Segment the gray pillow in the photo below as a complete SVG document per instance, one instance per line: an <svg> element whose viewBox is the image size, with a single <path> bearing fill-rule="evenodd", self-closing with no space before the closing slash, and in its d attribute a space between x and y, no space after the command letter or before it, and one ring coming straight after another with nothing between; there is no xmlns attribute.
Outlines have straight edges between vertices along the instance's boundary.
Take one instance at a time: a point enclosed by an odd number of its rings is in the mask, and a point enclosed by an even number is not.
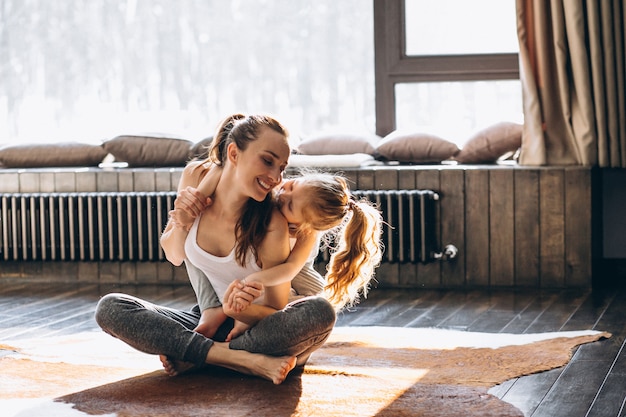
<svg viewBox="0 0 626 417"><path fill-rule="evenodd" d="M0 164L7 168L26 168L49 167L90 166L97 166L106 157L107 153L101 145L94 145L76 142L60 142L62 143L42 144L30 144L10 145L0 148Z"/></svg>
<svg viewBox="0 0 626 417"><path fill-rule="evenodd" d="M488 163L494 163L502 156L508 153L517 151L521 146L523 125L511 122L500 122L477 132L467 140L461 150L455 157L458 162L467 164Z"/></svg>
<svg viewBox="0 0 626 417"><path fill-rule="evenodd" d="M376 145L381 139L379 136L371 134L358 134L337 133L333 134L321 134L304 139L297 147L298 153L306 155L338 155L362 153L374 155Z"/></svg>
<svg viewBox="0 0 626 417"><path fill-rule="evenodd" d="M431 134L421 133L406 133L395 131L387 135L377 145L376 150L379 156L388 160L409 163L423 164L424 163L437 163L451 158L459 152L458 146L452 142Z"/></svg>
<svg viewBox="0 0 626 417"><path fill-rule="evenodd" d="M116 161L128 163L128 167L146 167L183 166L189 161L189 157L193 142L184 139L158 136L121 135L104 142L103 146L106 151L114 156Z"/></svg>
<svg viewBox="0 0 626 417"><path fill-rule="evenodd" d="M207 158L209 149L213 139L213 135L203 139L199 141L192 145L189 154L189 160L196 159L203 160Z"/></svg>

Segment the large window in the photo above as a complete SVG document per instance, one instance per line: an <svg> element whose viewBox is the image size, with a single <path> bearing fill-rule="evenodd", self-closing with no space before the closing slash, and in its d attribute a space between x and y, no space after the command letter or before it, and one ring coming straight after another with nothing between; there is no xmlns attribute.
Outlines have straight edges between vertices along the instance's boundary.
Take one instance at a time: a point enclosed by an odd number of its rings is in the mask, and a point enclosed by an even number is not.
<svg viewBox="0 0 626 417"><path fill-rule="evenodd" d="M377 134L384 135L395 129L420 131L437 134L461 145L474 132L491 124L502 121L522 122L522 104L518 65L518 46L516 29L514 0L437 0L375 0Z"/></svg>
<svg viewBox="0 0 626 417"><path fill-rule="evenodd" d="M296 135L306 135L330 128L359 129L384 135L396 128L431 131L462 144L468 133L490 123L504 120L521 121L521 90L519 82L514 0L319 0L202 0L3 0L0 15L0 145L19 142L51 142L77 140L97 143L118 134L156 132L175 134L194 140L209 136L220 119L231 112L270 112L285 122Z"/></svg>
<svg viewBox="0 0 626 417"><path fill-rule="evenodd" d="M339 125L348 125L371 131L375 130L373 8L371 0L231 0L3 0L0 9L0 134L0 145L19 142L48 142L78 140L96 143L122 133L155 132L176 134L194 140L210 135L220 119L233 112L270 112L285 122L294 134L307 134Z"/></svg>

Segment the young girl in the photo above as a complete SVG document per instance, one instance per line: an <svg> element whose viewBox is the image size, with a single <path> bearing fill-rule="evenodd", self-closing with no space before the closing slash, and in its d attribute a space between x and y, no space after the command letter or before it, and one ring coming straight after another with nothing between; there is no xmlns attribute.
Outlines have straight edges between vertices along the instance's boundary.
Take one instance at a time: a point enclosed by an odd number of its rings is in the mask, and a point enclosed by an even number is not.
<svg viewBox="0 0 626 417"><path fill-rule="evenodd" d="M332 244L330 261L327 267L326 281L323 292L327 299L338 309L357 303L361 293L366 296L375 269L380 262L382 253L380 240L383 222L381 213L368 199L356 200L350 192L346 180L341 176L322 173L308 172L299 177L285 181L278 192L277 198L280 211L289 223L295 227L294 233L297 241L286 263L274 267L275 270L282 268L286 269L285 264L291 264L291 272L305 263L312 247L311 236L326 232L326 244ZM285 273L281 278L274 278L275 284L289 274ZM295 253L299 242L302 242L302 249ZM271 275L269 271L262 271L258 275Z"/></svg>
<svg viewBox="0 0 626 417"><path fill-rule="evenodd" d="M357 301L360 294L367 295L368 285L381 258L380 238L382 223L381 213L367 200L357 201L351 196L347 183L341 176L322 173L308 172L296 178L284 181L275 197L278 208L289 224L292 238L292 249L287 261L272 268L253 273L242 280L241 291L231 292L229 299L222 301L241 313L251 302L250 293L259 294L263 287L271 287L291 281L292 295L289 300L281 297L266 297L265 304L276 309L281 309L295 297L323 294L338 310ZM320 237L328 231L326 243L338 242L330 259L326 281L314 268L314 262L319 250ZM206 312L203 323L195 330L211 337L227 317L218 303L213 302L211 312ZM219 167L206 162L205 167L208 171L196 190L209 199L218 184L221 171ZM210 281L195 279L194 287L198 295L211 296ZM228 341L244 331L246 326L239 322L228 337ZM189 215L188 219L174 218L178 222L189 223L193 216ZM202 201L196 201L196 210L202 210Z"/></svg>

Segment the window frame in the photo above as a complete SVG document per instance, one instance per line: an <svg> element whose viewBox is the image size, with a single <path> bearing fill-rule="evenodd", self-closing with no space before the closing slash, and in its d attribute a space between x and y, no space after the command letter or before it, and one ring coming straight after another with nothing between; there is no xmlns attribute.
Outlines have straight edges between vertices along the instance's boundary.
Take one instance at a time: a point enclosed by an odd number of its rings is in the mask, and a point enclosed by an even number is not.
<svg viewBox="0 0 626 417"><path fill-rule="evenodd" d="M395 85L401 83L494 80L519 79L519 53L470 54L464 55L406 55L405 39L405 0L373 0L374 6L375 104L376 135L384 136L396 129Z"/></svg>

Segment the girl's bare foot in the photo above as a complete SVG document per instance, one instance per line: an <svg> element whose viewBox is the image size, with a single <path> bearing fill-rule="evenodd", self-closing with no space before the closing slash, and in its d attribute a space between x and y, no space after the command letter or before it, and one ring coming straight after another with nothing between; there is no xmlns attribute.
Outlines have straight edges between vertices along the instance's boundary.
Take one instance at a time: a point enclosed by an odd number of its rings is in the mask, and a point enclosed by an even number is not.
<svg viewBox="0 0 626 417"><path fill-rule="evenodd" d="M207 356L207 363L220 366L246 374L260 377L271 381L275 384L281 384L296 364L296 357L291 356L274 357L261 354L252 353L242 350L233 350L229 348L227 343L214 343Z"/></svg>
<svg viewBox="0 0 626 417"><path fill-rule="evenodd" d="M162 364L165 372L170 376L174 376L182 374L196 367L193 363L186 362L174 360L164 355L159 355Z"/></svg>

